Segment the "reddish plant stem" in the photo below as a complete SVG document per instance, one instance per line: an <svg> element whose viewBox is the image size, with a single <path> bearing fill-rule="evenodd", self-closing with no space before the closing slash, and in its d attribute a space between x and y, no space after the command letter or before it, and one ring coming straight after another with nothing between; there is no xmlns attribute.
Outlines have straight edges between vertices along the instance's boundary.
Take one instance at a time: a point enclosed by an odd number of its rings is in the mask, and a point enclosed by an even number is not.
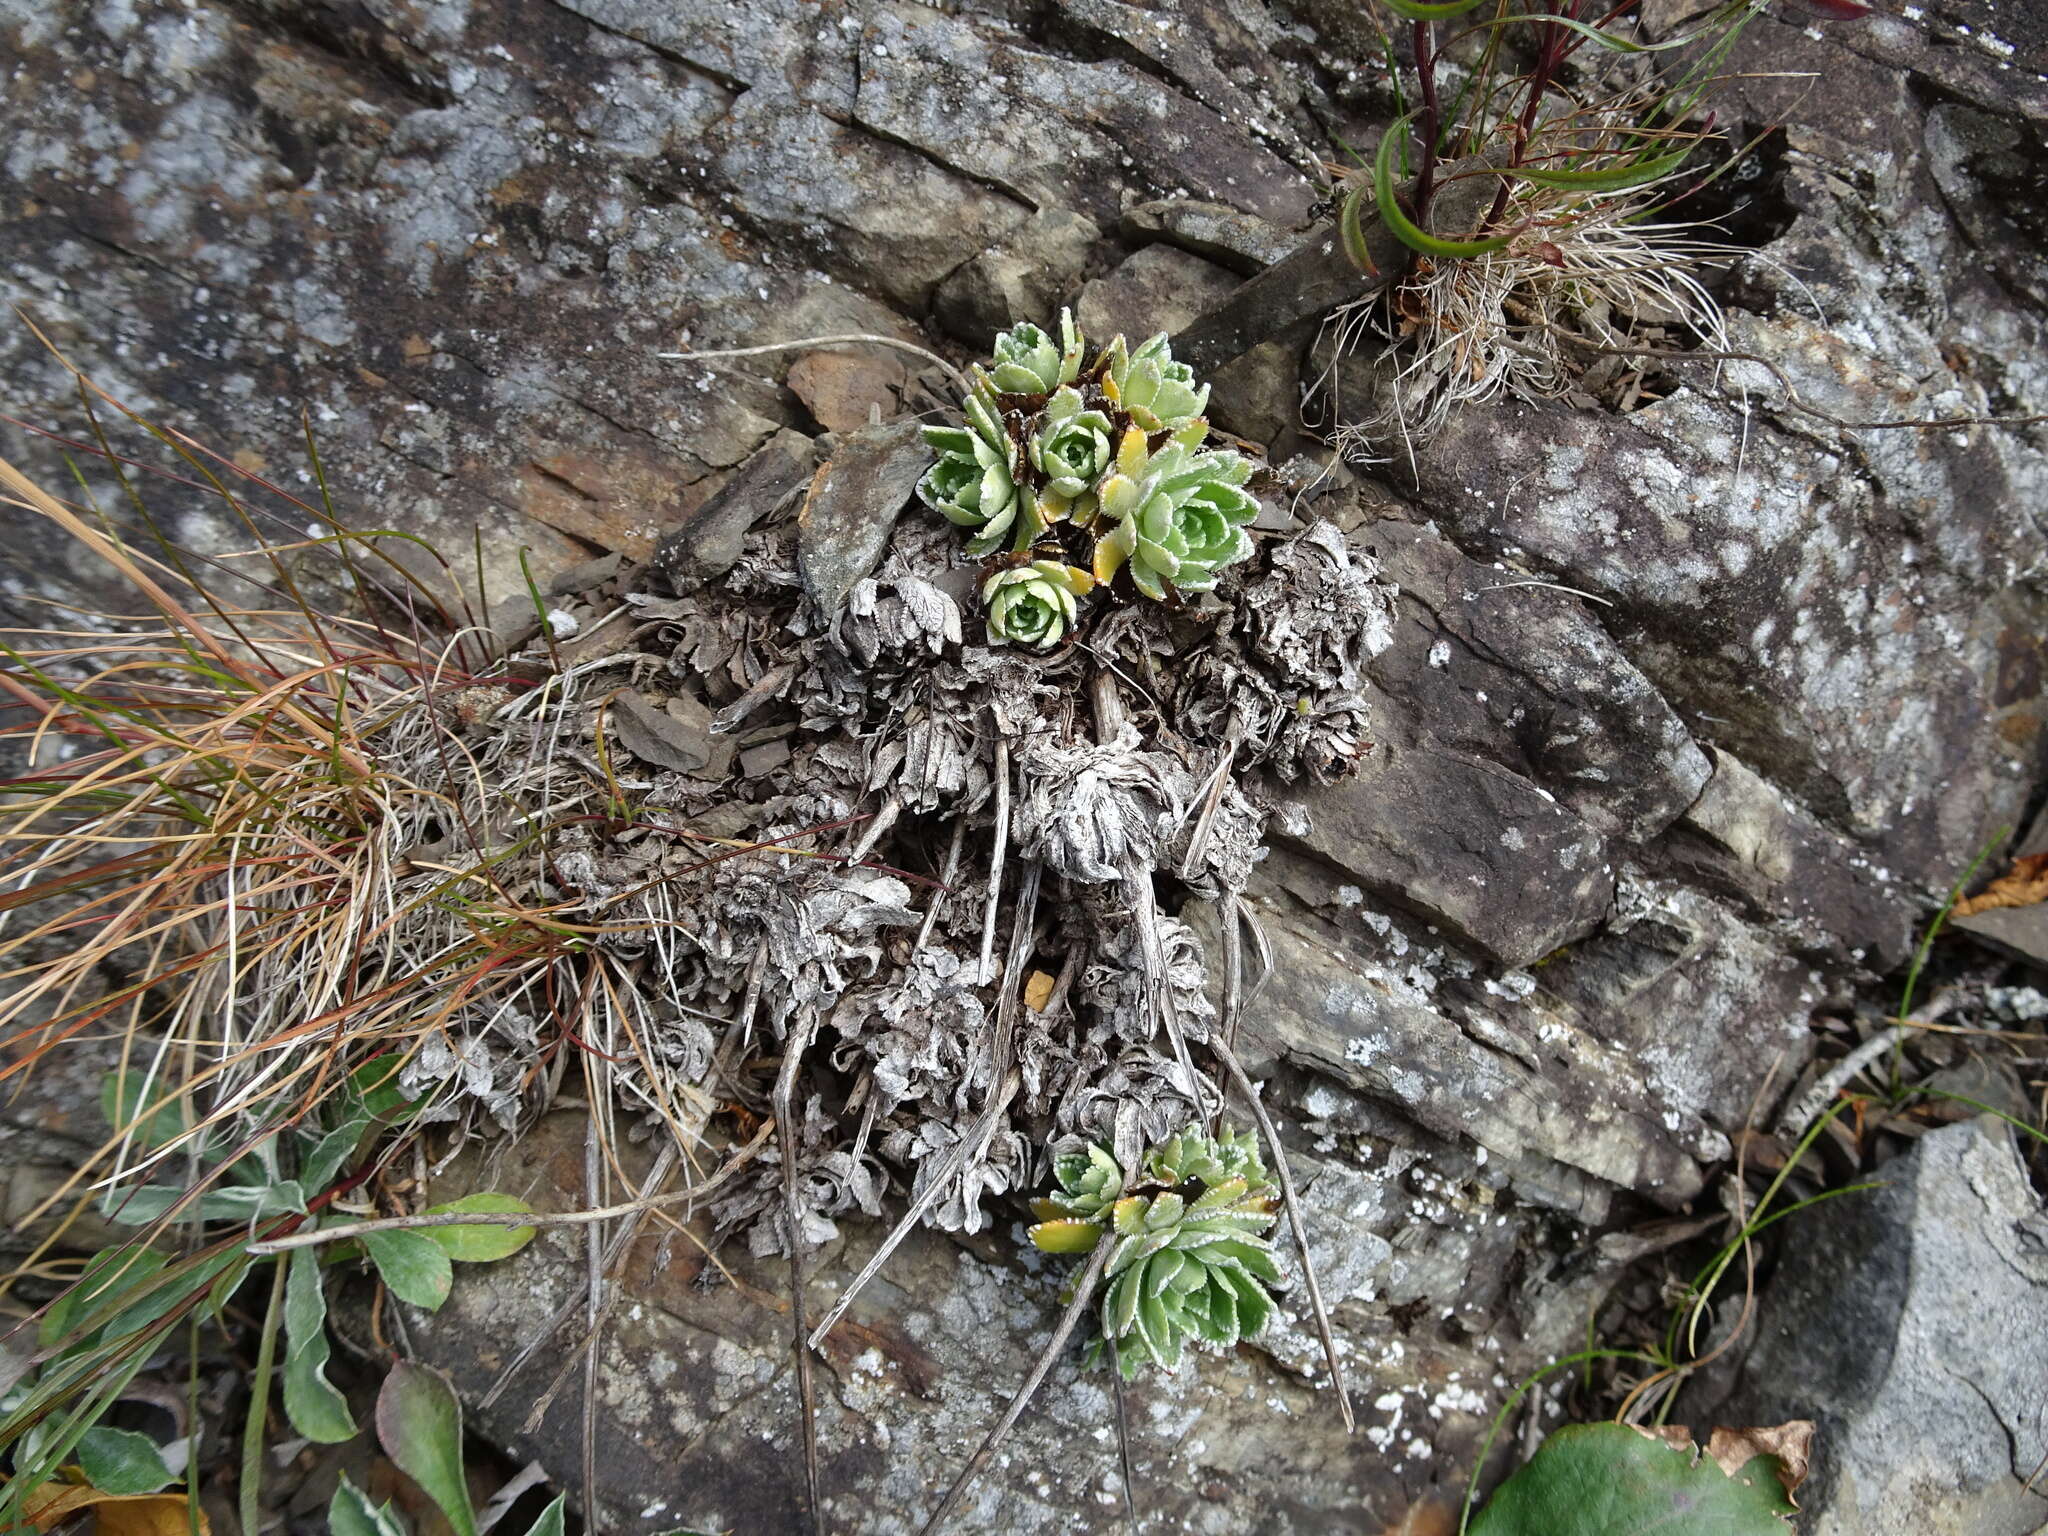
<svg viewBox="0 0 2048 1536"><path fill-rule="evenodd" d="M1421 143L1415 189L1416 219L1426 227L1428 207L1434 188L1437 144L1440 127L1438 94L1435 76L1434 25L1431 21L1417 20L1413 23L1413 42L1421 100L1420 137Z"/></svg>
<svg viewBox="0 0 2048 1536"><path fill-rule="evenodd" d="M1513 146L1509 162L1510 167L1522 165L1547 86L1568 53L1567 45L1574 35L1566 29L1540 23L1544 34L1535 65L1528 79L1523 110L1515 125ZM1513 184L1512 178L1503 175L1494 201L1481 225L1482 230L1492 228L1504 215ZM1573 0L1565 13L1576 17L1579 0ZM1557 14L1554 4L1547 0L1544 10Z"/></svg>

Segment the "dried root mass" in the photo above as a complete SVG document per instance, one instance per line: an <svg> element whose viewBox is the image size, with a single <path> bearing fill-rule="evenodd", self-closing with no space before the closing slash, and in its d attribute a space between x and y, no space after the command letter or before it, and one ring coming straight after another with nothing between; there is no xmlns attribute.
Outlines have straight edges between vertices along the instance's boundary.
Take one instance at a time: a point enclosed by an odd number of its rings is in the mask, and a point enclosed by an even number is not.
<svg viewBox="0 0 2048 1536"><path fill-rule="evenodd" d="M762 1111L778 1042L814 1031L797 1123L721 1194L714 1217L765 1254L787 1247L779 1159L795 1156L801 1240L828 1240L844 1213L876 1213L892 1187L929 1200L928 1220L971 1232L990 1220L989 1200L1043 1183L1050 1149L1100 1142L1128 1160L1222 1105L1221 1076L1198 1058L1216 1018L1207 956L1174 911L1183 899L1240 889L1260 853L1271 785L1340 777L1367 748L1363 664L1391 640L1391 594L1371 560L1325 526L1261 542L1200 610L1151 603L1114 608L1082 642L1046 657L986 640L972 608L983 573L938 520L909 513L838 614L821 613L796 578L801 530L793 517L758 526L730 577L680 592L605 590L582 601L629 614L617 643L465 729L476 801L457 820L543 831L495 870L596 925L590 956L604 998L580 1043L614 1056L613 1081L630 1099L694 1138L722 1110ZM451 1068L456 1097L504 1113L506 1084L533 1070L549 1034L530 1009L489 1006L450 1019L411 1068L419 1080ZM622 728L627 698L667 748Z"/></svg>

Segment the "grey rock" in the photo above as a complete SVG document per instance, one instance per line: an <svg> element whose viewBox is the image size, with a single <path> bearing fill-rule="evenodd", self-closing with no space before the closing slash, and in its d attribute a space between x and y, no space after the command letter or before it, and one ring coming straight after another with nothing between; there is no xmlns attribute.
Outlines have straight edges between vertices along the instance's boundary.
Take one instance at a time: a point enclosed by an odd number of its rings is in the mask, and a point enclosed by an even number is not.
<svg viewBox="0 0 2048 1536"><path fill-rule="evenodd" d="M1190 98L1205 104L1234 125L1270 143L1287 147L1298 164L1307 161L1307 152L1298 146L1290 117L1303 92L1297 75L1276 58L1275 47L1285 29L1278 18L1257 7L1188 0L1169 9L1110 0L1058 0L1060 18L1097 42L1140 59L1149 71L1161 73Z"/></svg>
<svg viewBox="0 0 2048 1536"><path fill-rule="evenodd" d="M1461 547L1614 600L1602 616L1624 650L1700 738L1723 748L1862 851L1874 878L1922 892L1945 890L1995 827L2019 820L2043 741L2040 574L2048 564L2048 457L2035 430L1846 430L1789 404L1778 378L1749 363L1716 376L1707 366L1674 368L1664 399L1617 418L1559 407L1506 406L1465 412L1417 460L1421 500ZM2038 410L2048 329L1946 210L1937 181L1964 158L1981 186L1981 154L1949 140L1984 127L1956 119L1929 149L1901 152L1891 126L1920 112L1913 73L1871 60L1910 33L1927 78L1948 78L1960 61L1934 62L1919 31L1893 18L1874 28L1753 28L1729 68L1821 69L1831 81L1829 102L1794 108L1790 79L1752 80L1738 92L1752 121L1781 109L1802 120L1779 191L1789 225L1741 275L1730 345L1772 360L1807 406L1848 422ZM2038 116L2039 82L2014 79L1994 114L2023 124ZM1871 206L1926 209L1925 215L1869 220ZM1965 73L1999 72L1979 55Z"/></svg>
<svg viewBox="0 0 2048 1536"><path fill-rule="evenodd" d="M811 477L814 455L812 440L787 428L775 434L720 489L663 538L649 562L653 574L671 591L680 596L726 573L740 557L748 531L787 503Z"/></svg>
<svg viewBox="0 0 2048 1536"><path fill-rule="evenodd" d="M1175 337L1174 353L1201 374L1216 370L1260 343L1305 322L1317 322L1335 307L1365 299L1383 288L1390 277L1405 268L1404 249L1375 222L1367 236L1376 272L1368 276L1345 253L1334 228L1323 224L1311 232L1290 255L1255 276L1186 325Z"/></svg>
<svg viewBox="0 0 2048 1536"><path fill-rule="evenodd" d="M1957 929L1997 949L2036 966L2048 967L2048 905L2038 904L2026 907L1993 909L1950 920Z"/></svg>
<svg viewBox="0 0 2048 1536"><path fill-rule="evenodd" d="M1301 236L1227 205L1187 199L1164 199L1138 205L1125 211L1119 228L1127 238L1165 241L1248 276L1286 259L1300 243Z"/></svg>
<svg viewBox="0 0 2048 1536"><path fill-rule="evenodd" d="M1851 841L1832 831L1724 749L1713 748L1713 775L1695 802L1687 808L1668 845L1671 856L1689 872L1763 912L1792 924L1805 944L1884 970L1898 963L1910 950L1917 919L1916 905L1899 883L1879 881L1868 858Z"/></svg>
<svg viewBox="0 0 2048 1536"><path fill-rule="evenodd" d="M1264 341L1208 375L1212 391L1207 416L1216 427L1265 447L1271 459L1279 460L1299 437L1299 408L1295 384L1305 333Z"/></svg>
<svg viewBox="0 0 2048 1536"><path fill-rule="evenodd" d="M1438 1137L1474 1142L1498 1160L1522 1197L1596 1223L1605 1218L1612 1188L1630 1188L1662 1203L1680 1204L1700 1191L1702 1173L1682 1144L1713 1145L1696 1116L1656 1099L1635 1063L1555 1016L1541 1032L1532 1018L1527 1039L1477 1039L1469 1023L1431 995L1440 984L1425 960L1374 954L1370 940L1340 943L1325 925L1267 896L1260 911L1276 962L1256 1016L1245 1022L1247 1056L1268 1068L1281 1061L1333 1079L1383 1103Z"/></svg>
<svg viewBox="0 0 2048 1536"><path fill-rule="evenodd" d="M1300 796L1313 827L1292 842L1343 870L1368 892L1385 897L1447 929L1503 966L1524 966L1593 931L1607 912L1614 884L1603 841L1593 829L1530 779L1459 748L1381 743L1365 756L1354 778Z"/></svg>
<svg viewBox="0 0 2048 1536"><path fill-rule="evenodd" d="M1516 573L1470 561L1441 536L1411 524L1385 520L1364 523L1355 535L1376 549L1401 591L1402 636L1374 663L1374 681L1406 706L1401 713L1438 745L1489 755L1538 784L1602 835L1640 844L1657 835L1693 803L1709 778L1709 763L1677 715L1576 596L1518 580Z"/></svg>
<svg viewBox="0 0 2048 1536"><path fill-rule="evenodd" d="M660 767L697 777L720 778L730 766L736 745L729 737L713 733L711 712L702 702L681 694L672 699L666 709L629 688L616 695L609 720L621 744L635 757Z"/></svg>
<svg viewBox="0 0 2048 1536"><path fill-rule="evenodd" d="M1161 331L1176 331L1238 286L1231 273L1204 259L1170 247L1154 245L1138 251L1111 272L1084 285L1075 305L1075 318L1087 335L1104 338L1121 331L1134 342Z"/></svg>
<svg viewBox="0 0 2048 1536"><path fill-rule="evenodd" d="M1022 320L1046 324L1071 294L1101 233L1093 221L1069 209L1047 206L1037 210L1003 242L960 265L940 283L934 295L934 314L949 332L977 350L986 350L995 334Z"/></svg>
<svg viewBox="0 0 2048 1536"><path fill-rule="evenodd" d="M1063 59L933 10L898 3L873 6L861 34L854 118L881 136L915 147L965 175L1031 203L1075 204L1100 224L1115 218L1125 189L1142 198L1180 191L1288 222L1304 215L1310 201L1308 181L1286 161L1256 143L1212 110L1129 64Z"/></svg>
<svg viewBox="0 0 2048 1536"><path fill-rule="evenodd" d="M1858 105L1837 115L1851 124L1862 118L1862 131L1877 140L1893 94L1918 79L1939 88L1943 95L2034 126L2048 121L2048 25L2035 9L2001 6L1994 0L1962 0L1926 26L1903 14L1873 13L1863 25L1809 29L1788 16L1772 16L1772 25L1746 37L1730 62L1731 69L1746 70L1767 57L1780 69L1827 68L1843 85L1842 101ZM1784 81L1774 89L1795 96L1797 88Z"/></svg>
<svg viewBox="0 0 2048 1536"><path fill-rule="evenodd" d="M1323 1241L1351 1220L1379 1227L1364 1247L1381 1256L1399 1232L1420 1274L1451 1239L1482 1255L1475 1291L1438 1291L1431 1304L1464 1317L1463 1328L1404 1327L1379 1300L1345 1299L1351 1380L1363 1432L1351 1438L1304 1377L1316 1348L1297 1299L1287 1300L1262 1349L1194 1355L1178 1374L1145 1376L1126 1390L1134 1472L1150 1525L1212 1531L1352 1529L1419 1506L1454 1508L1463 1488L1455 1468L1476 1449L1503 1377L1568 1344L1579 1317L1553 1338L1512 1342L1491 1330L1478 1298L1498 1298L1497 1278L1526 1223L1496 1221L1491 1190L1454 1159L1438 1173L1412 1154L1373 1173L1339 1179L1303 1160L1312 1226ZM618 1301L601 1343L596 1410L608 1529L647 1534L674 1529L784 1531L802 1527L799 1420L786 1313L762 1301L786 1290L784 1266L727 1248L713 1269L696 1245L649 1230L620 1267ZM1066 1269L1016 1242L960 1241L917 1231L824 1343L816 1373L822 1472L834 1528L891 1536L914 1533L1027 1371L1056 1318ZM1063 1358L966 1505L958 1530L1020 1535L1124 1530L1113 1400L1105 1374L1081 1368L1077 1350ZM581 1237L557 1227L505 1262L468 1268L448 1303L431 1315L404 1308L398 1320L412 1354L445 1370L471 1403L586 1283ZM475 1422L480 1432L553 1470L578 1465L583 1421L575 1392L558 1393L530 1429L524 1421L568 1357L559 1341L540 1350ZM581 1206L581 1117L548 1115L485 1176L471 1153L434 1183L437 1200L486 1177L550 1210ZM881 1230L866 1226L812 1258L810 1304L815 1318L872 1251ZM1435 1187L1439 1219L1408 1222L1402 1190L1418 1177ZM646 1149L621 1147L628 1172L642 1173Z"/></svg>
<svg viewBox="0 0 2048 1536"><path fill-rule="evenodd" d="M1828 995L1808 961L1784 951L1782 935L1772 927L1754 924L1705 895L1625 868L1617 886L1614 910L1600 930L1557 956L1540 971L1546 993L1571 1009L1579 1026L1620 1054L1663 1102L1682 1105L1732 1135L1743 1123L1757 1089L1759 1063L1781 1061L1781 1070L1796 1070L1811 1052L1809 1018Z"/></svg>
<svg viewBox="0 0 2048 1536"><path fill-rule="evenodd" d="M881 557L897 519L931 460L917 422L900 422L865 428L845 437L811 483L798 516L798 572L807 593L834 629L853 585L872 572Z"/></svg>
<svg viewBox="0 0 2048 1536"><path fill-rule="evenodd" d="M2048 969L2048 903L2016 908L1996 908L1949 920L1956 928L1992 947L2043 969ZM2026 834L2012 850L2015 859L2048 854L2048 806L2043 807Z"/></svg>
<svg viewBox="0 0 2048 1536"><path fill-rule="evenodd" d="M1959 495L1948 476L2011 481L1958 499L1956 506L2024 505L2048 474L2038 452L1985 442L1966 471L1947 442L1927 442L1919 454L1873 453L1875 475L1861 474L1799 433L1743 422L1732 408L1685 391L1613 422L1556 408L1480 410L1458 419L1422 454L1424 496L1460 539L1484 549L1518 548L1536 570L1616 602L1614 629L1625 651L1688 721L1864 845L1885 877L1936 884L1954 878L1997 818L2010 823L2020 807L2018 755L2042 730L2031 706L2017 712L2011 737L1979 725L2006 712L1993 691L2006 621L1991 598L2014 568L1929 530L1954 555L1912 559L1918 536L1871 513L1877 498L1942 504ZM1916 621L1929 606L1954 615L1957 630ZM1745 346L1777 351L1769 332L1749 327ZM1822 346L1852 369L1842 342Z"/></svg>
<svg viewBox="0 0 2048 1536"><path fill-rule="evenodd" d="M2043 255L2037 229L2030 231L2022 221L2024 205L2010 195L2010 190L2032 153L2041 129L2028 130L2010 117L1945 103L1928 114L1927 149L1930 171L1952 216L2004 284L2027 297L2036 308L2048 307L2048 258Z"/></svg>
<svg viewBox="0 0 2048 1536"><path fill-rule="evenodd" d="M1374 1530L1457 1499L1499 1386L1582 1342L1585 1315L1636 1247L1573 1226L1698 1196L1770 1061L1802 1062L1810 1012L1864 966L1884 967L1991 828L2023 813L2043 762L2048 480L2038 433L1841 431L1789 407L1765 372L1678 367L1642 411L1474 410L1365 508L1321 497L1405 584L1400 638L1377 664L1366 776L1313 796L1247 891L1278 962L1240 1041L1292 1146L1364 1433L1347 1442L1308 1387L1323 1370L1298 1304L1261 1344L1134 1390L1137 1471L1148 1520L1199 1530ZM183 9L0 0L9 58L0 288L116 394L302 490L304 405L344 517L482 551L492 597L607 550L664 560L681 588L718 579L749 529L812 477L785 354L709 365L653 356L851 330L917 339L924 308L974 350L1015 318L1042 319L1121 254L1097 229L1146 245L1090 290L1095 325L1177 331L1177 352L1214 380L1217 423L1267 445L1287 443L1304 326L1370 288L1323 227L1305 237L1307 155L1385 124L1385 103L1343 79L1373 43L1355 5L1082 1L996 8L619 0L318 7L328 34L283 0ZM1739 348L1771 357L1809 402L1843 417L2038 410L2045 386L2038 211L2013 190L2046 121L2039 19L1987 0L1957 0L1922 19L1825 28L1760 14L1729 64L1734 118L1790 125L1743 226L1768 246L1724 285ZM781 1272L733 1261L748 1290L703 1286L693 1247L641 1243L604 1345L598 1414L617 1529L794 1529L799 1501ZM825 1435L836 1528L908 1529L963 1458L1051 1325L1058 1281L1010 1231L971 1245L917 1236L827 1350ZM1952 1465L2028 1473L2047 1427L2001 1372L2044 1335L1988 1209L2019 1208L2010 1173L1975 1168L1914 1208L1976 1271L1922 1257L1925 1291L1976 1284L2008 1353L1936 1404L1972 1437ZM1062 1361L964 1528L1109 1531L1119 1524L1104 1381ZM471 1268L442 1314L405 1318L406 1342L478 1396L509 1347L582 1286L580 1244L554 1231L508 1265ZM1787 1407L1839 1371L1841 1443L1881 1472L1885 1437L1912 1451L1925 1426L1870 1406L1906 1363L1980 1348L1968 1331L1886 1329L1867 1312L1784 1367ZM921 465L906 436L867 485L814 512L805 575L829 609ZM80 1150L63 1119L95 1096L88 1072L58 1105L8 1110L9 1210L41 1198ZM480 1420L573 1484L576 1392L520 1431L568 1341ZM486 1180L580 1206L581 1123L558 1116ZM0 330L11 413L74 427L72 377L19 328ZM0 599L128 608L88 565L56 552L0 577ZM1889 1262L1856 1197L1823 1207L1798 1262ZM180 540L217 554L246 537L169 483L151 493ZM852 1223L820 1265L819 1303L878 1236ZM8 455L63 483L55 452L4 427ZM1481 589L1544 577L1614 600L1610 609L1539 587ZM1893 1488L1894 1530L1939 1530ZM777 757L792 741L741 734L739 750ZM1825 1325L1826 1290L1786 1315Z"/></svg>
<svg viewBox="0 0 2048 1536"><path fill-rule="evenodd" d="M1760 1330L1732 1399L1716 1410L1722 1422L1767 1423L1803 1416L1818 1421L1813 1472L1801 1499L1812 1536L1886 1536L1908 1530L1932 1536L2032 1536L2044 1519L2043 1495L2022 1491L2048 1439L2048 1393L2035 1344L2048 1334L2048 1218L2002 1123L1987 1117L1934 1131L1882 1172L1880 1187L1806 1212L1762 1301Z"/></svg>
<svg viewBox="0 0 2048 1536"><path fill-rule="evenodd" d="M833 118L813 105L748 93L721 124L719 170L734 210L768 235L790 242L812 260L822 254L839 270L858 274L893 303L913 311L926 304L936 284L963 260L1021 225L1028 210L1016 200L990 192L969 175L957 174L944 156L928 157Z"/></svg>

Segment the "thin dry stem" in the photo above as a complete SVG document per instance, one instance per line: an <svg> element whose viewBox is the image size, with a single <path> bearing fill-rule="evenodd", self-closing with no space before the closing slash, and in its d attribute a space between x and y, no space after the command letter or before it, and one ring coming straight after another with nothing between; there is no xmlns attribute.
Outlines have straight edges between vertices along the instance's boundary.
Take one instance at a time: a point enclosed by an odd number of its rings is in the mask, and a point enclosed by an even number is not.
<svg viewBox="0 0 2048 1536"><path fill-rule="evenodd" d="M1117 1240L1114 1233L1106 1231L1092 1253L1089 1261L1073 1282L1072 1296L1052 1334L1022 1386L921 1531L920 1536L937 1536L954 1514L965 1495L996 1450L1016 1424L1085 1313Z"/></svg>
<svg viewBox="0 0 2048 1536"><path fill-rule="evenodd" d="M795 1356L800 1403L808 1509L816 1536L829 1536L821 1493L816 1416L816 1400L810 1350L807 1346L804 1245L798 1189L799 1123L794 1108L794 1092L803 1057L817 1031L816 1017L807 1013L789 1028L772 1100L780 1138L781 1175L791 1287L792 1346Z"/></svg>
<svg viewBox="0 0 2048 1536"><path fill-rule="evenodd" d="M863 1289L883 1268L894 1251L915 1229L965 1163L971 1149L991 1135L1021 1086L1021 1076L1012 1069L1004 1075L1001 1085L966 1134L955 1142L920 1192L874 1254L834 1303L808 1339L810 1347L817 1350Z"/></svg>
<svg viewBox="0 0 2048 1536"><path fill-rule="evenodd" d="M1331 1376L1331 1384L1347 1434L1355 1432L1355 1421L1294 1186L1285 1147L1258 1093L1230 1047L1217 1038L1211 1044L1256 1121L1271 1154L1284 1205L1301 1264L1317 1332Z"/></svg>
<svg viewBox="0 0 2048 1536"><path fill-rule="evenodd" d="M878 345L911 353L942 369L953 386L964 395L969 390L968 381L953 364L931 350L897 338L871 333L848 333L816 336L743 348L657 353L656 357L664 360L709 361L768 355L782 351L811 349L826 346L855 345Z"/></svg>

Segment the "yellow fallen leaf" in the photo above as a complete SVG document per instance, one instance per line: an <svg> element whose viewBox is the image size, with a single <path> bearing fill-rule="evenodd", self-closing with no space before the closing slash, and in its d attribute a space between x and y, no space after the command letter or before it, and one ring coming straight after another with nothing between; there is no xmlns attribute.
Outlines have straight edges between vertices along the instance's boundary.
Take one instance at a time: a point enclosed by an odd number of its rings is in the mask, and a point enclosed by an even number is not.
<svg viewBox="0 0 2048 1536"><path fill-rule="evenodd" d="M1034 970L1027 975L1023 993L1024 1002L1032 1011L1042 1013L1050 1000L1056 983L1054 976L1043 971Z"/></svg>
<svg viewBox="0 0 2048 1536"><path fill-rule="evenodd" d="M47 1532L83 1510L92 1510L97 1536L188 1536L191 1530L186 1497L182 1492L124 1496L111 1494L87 1485L46 1483L31 1491L25 1501L25 1512L36 1532ZM203 1509L198 1516L198 1530L207 1536L211 1529Z"/></svg>

